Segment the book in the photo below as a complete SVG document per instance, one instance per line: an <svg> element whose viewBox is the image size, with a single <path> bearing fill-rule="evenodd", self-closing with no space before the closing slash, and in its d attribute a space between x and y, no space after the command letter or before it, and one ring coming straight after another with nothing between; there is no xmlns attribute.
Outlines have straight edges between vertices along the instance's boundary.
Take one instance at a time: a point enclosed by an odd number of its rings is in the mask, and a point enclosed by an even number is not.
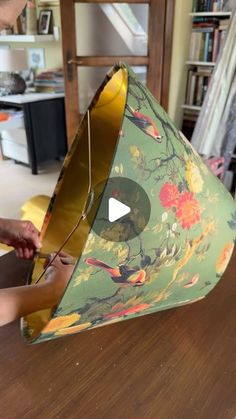
<svg viewBox="0 0 236 419"><path fill-rule="evenodd" d="M212 68L210 69L204 66L193 66L189 69L187 82L185 102L187 105L196 106L202 106L203 101L209 84L211 79L212 73Z"/></svg>
<svg viewBox="0 0 236 419"><path fill-rule="evenodd" d="M213 43L212 60L212 62L216 62L219 50L219 40L220 42L219 34L219 30L217 27L214 32Z"/></svg>
<svg viewBox="0 0 236 419"><path fill-rule="evenodd" d="M204 46L204 50L203 61L208 61L208 52L209 46L210 34L208 31L205 35Z"/></svg>
<svg viewBox="0 0 236 419"><path fill-rule="evenodd" d="M196 81L196 75L194 74L192 74L190 84L189 101L189 105L194 105L195 101L195 97Z"/></svg>
<svg viewBox="0 0 236 419"><path fill-rule="evenodd" d="M203 87L204 77L200 75L200 76L197 77L197 81L196 96L196 106L201 106L202 104L203 91Z"/></svg>

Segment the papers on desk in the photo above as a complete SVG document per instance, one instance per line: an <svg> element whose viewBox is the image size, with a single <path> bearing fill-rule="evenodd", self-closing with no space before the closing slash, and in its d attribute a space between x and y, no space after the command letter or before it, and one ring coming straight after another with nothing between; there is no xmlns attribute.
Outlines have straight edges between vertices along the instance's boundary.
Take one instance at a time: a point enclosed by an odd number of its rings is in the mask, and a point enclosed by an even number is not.
<svg viewBox="0 0 236 419"><path fill-rule="evenodd" d="M4 110L0 111L0 131L7 130L9 130L19 128L23 128L24 126L23 110L7 109L8 110ZM2 114L2 119L1 117Z"/></svg>
<svg viewBox="0 0 236 419"><path fill-rule="evenodd" d="M41 73L36 77L34 85L37 92L58 93L63 93L64 91L64 81L63 70L61 69L57 69L53 70L45 71Z"/></svg>

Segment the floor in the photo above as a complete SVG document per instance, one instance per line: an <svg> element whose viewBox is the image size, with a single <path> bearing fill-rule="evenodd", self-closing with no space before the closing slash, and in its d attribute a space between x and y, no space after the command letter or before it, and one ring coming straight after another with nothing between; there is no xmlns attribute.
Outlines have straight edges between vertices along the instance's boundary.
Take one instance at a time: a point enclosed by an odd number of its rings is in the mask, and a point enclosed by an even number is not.
<svg viewBox="0 0 236 419"><path fill-rule="evenodd" d="M55 186L60 170L62 163L58 162L48 162L41 166L40 170L38 175L32 175L29 167L24 166L20 164L16 164L11 160L0 160L0 195L1 199L0 210L0 217L13 218L20 218L21 214L21 206L30 198L39 194L47 195L51 196Z"/></svg>

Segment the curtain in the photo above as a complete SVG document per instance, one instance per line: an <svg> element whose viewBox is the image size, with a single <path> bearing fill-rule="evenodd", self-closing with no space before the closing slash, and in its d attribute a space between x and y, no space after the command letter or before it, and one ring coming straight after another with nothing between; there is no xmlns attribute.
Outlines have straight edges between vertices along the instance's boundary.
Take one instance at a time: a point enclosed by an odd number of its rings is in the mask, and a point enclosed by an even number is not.
<svg viewBox="0 0 236 419"><path fill-rule="evenodd" d="M235 6L234 11L231 17L231 20L224 44L221 48L208 90L194 130L193 136L191 141L196 150L202 155L207 157L212 156L220 156L221 154L223 141L225 142L225 135L232 102L236 88L236 19Z"/></svg>

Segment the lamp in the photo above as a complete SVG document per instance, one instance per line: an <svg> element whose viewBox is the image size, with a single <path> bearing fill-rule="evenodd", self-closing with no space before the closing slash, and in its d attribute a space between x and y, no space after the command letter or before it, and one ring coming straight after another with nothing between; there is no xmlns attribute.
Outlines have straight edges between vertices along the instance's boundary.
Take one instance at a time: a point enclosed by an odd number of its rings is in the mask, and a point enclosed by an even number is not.
<svg viewBox="0 0 236 419"><path fill-rule="evenodd" d="M20 75L14 72L19 71L26 70L28 66L27 62L27 58L25 50L0 49L0 70L1 74L0 83L0 89L3 94L17 94L24 93L26 86L24 79Z"/></svg>
<svg viewBox="0 0 236 419"><path fill-rule="evenodd" d="M30 342L40 342L142 315L198 301L207 295L216 285L227 266L234 248L236 225L236 208L234 200L217 177L211 171L172 122L164 110L127 65L120 64L111 69L95 96L79 128L78 132L67 156L45 218L41 234L43 253L48 254L62 249L76 259L75 268L58 306L48 310L39 311L25 317L22 323L24 337ZM31 273L30 282L43 281L43 260L37 256Z"/></svg>

